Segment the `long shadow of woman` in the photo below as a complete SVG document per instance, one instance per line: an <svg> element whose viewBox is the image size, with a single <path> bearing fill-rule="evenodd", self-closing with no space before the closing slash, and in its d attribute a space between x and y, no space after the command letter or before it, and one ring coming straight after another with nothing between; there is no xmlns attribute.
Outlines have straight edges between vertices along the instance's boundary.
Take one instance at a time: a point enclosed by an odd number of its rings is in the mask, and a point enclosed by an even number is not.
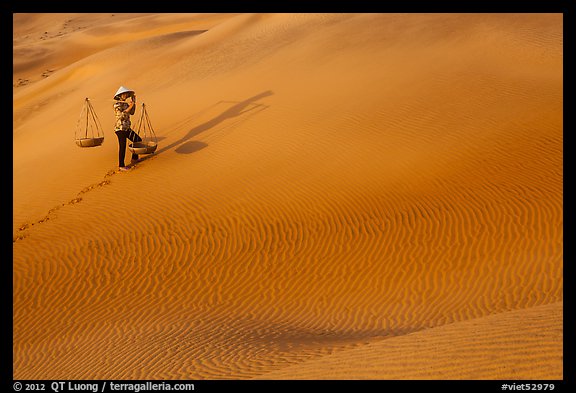
<svg viewBox="0 0 576 393"><path fill-rule="evenodd" d="M252 109L253 108L247 108L259 99L273 95L272 91L268 90L245 100L234 105L216 117L192 129L184 136L180 139L164 147L155 153L158 154L168 150L184 143L193 137L216 126L225 120L236 117Z"/></svg>

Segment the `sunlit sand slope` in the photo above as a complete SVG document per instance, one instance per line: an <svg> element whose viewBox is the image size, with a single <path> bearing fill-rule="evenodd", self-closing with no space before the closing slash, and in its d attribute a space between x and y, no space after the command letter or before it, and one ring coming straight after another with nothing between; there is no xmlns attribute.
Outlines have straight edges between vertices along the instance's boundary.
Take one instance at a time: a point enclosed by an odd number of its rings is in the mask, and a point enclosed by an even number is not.
<svg viewBox="0 0 576 393"><path fill-rule="evenodd" d="M360 378L558 378L561 373L561 324L563 244L562 14L329 14L103 15L50 14L37 16L15 15L14 77L13 186L14 379L140 378L336 378L340 372ZM145 102L159 141L159 149L129 172L119 173L111 98L121 84L136 90L139 102ZM80 149L74 144L74 132L85 97L89 97L102 123L106 141L100 148ZM41 40L37 33L57 31L64 24L84 28ZM381 359L369 368L359 359Z"/></svg>

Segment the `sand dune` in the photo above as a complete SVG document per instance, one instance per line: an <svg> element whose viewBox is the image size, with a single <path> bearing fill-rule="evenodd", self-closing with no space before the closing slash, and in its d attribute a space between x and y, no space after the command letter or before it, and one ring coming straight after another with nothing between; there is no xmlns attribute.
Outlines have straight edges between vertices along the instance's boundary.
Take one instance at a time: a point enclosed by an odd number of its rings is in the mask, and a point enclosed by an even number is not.
<svg viewBox="0 0 576 393"><path fill-rule="evenodd" d="M561 325L563 242L562 193L562 15L515 14L339 14L93 15L63 14L14 15L14 379L146 378L335 378L342 371L359 378L561 378ZM159 150L127 173L117 173L117 144L113 129L112 95L121 84L135 89L140 102L145 102L159 140ZM74 143L74 131L85 96L90 98L104 127L105 142L100 148L80 149ZM448 357L435 357L440 349L449 354L466 347L466 367L455 366ZM353 369L359 358L378 358L389 357L371 368ZM63 31L67 33L40 39L43 32ZM436 359L423 369L422 356Z"/></svg>
<svg viewBox="0 0 576 393"><path fill-rule="evenodd" d="M460 322L388 339L375 340L355 348L339 352L272 372L262 377L273 379L379 379L383 380L402 379L465 379L469 380L488 379L512 379L519 380L542 379L562 379L562 302L496 314L478 319ZM531 363L525 362L528 357Z"/></svg>

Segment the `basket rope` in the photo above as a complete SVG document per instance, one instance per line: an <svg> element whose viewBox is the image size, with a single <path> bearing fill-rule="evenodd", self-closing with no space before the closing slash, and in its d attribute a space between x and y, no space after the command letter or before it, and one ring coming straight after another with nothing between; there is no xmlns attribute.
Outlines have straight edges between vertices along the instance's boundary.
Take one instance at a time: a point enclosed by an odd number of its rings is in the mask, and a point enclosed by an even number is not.
<svg viewBox="0 0 576 393"><path fill-rule="evenodd" d="M151 123L145 103L142 103L142 108L140 116L135 130L130 130L137 135L142 139L142 143L147 144L150 140L157 144L157 137Z"/></svg>
<svg viewBox="0 0 576 393"><path fill-rule="evenodd" d="M103 138L104 136L103 130L100 121L94 108L91 103L89 98L86 97L80 113L76 128L75 135L75 141L82 139L88 139ZM84 120L84 112L85 114L85 123L83 132L82 132L80 123ZM88 135L90 130L90 136Z"/></svg>

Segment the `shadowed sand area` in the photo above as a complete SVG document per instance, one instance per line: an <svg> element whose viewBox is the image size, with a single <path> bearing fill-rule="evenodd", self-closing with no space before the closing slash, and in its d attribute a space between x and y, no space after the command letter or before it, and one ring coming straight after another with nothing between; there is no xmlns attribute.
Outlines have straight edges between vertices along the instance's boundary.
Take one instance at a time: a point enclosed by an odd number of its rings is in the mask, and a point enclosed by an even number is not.
<svg viewBox="0 0 576 393"><path fill-rule="evenodd" d="M562 379L563 235L562 14L114 14L14 14L13 244L14 324L14 379L339 379ZM158 151L125 173L118 173L112 97L120 85L131 87L146 106L159 141ZM81 149L74 142L74 132L85 97L89 98L103 126L105 140L101 147Z"/></svg>

